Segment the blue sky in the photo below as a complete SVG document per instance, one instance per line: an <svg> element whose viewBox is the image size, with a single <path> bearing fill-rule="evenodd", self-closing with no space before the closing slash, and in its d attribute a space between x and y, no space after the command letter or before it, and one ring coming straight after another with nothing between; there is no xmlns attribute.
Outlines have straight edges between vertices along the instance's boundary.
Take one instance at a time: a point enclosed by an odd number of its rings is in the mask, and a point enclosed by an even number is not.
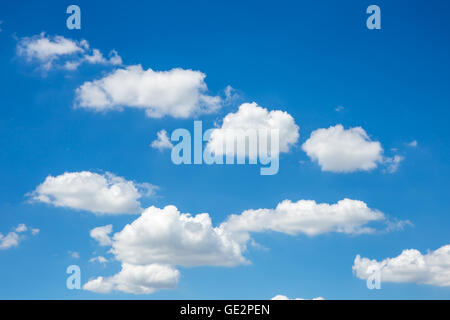
<svg viewBox="0 0 450 320"><path fill-rule="evenodd" d="M399 256L406 249L415 249L425 256L449 244L449 205L447 200L450 174L449 119L450 85L449 4L441 1L377 1L381 11L381 30L367 30L366 25L368 1L287 2L246 1L140 2L77 1L81 11L81 30L67 30L66 23L68 2L60 1L12 1L0 3L0 88L0 233L5 236L12 231L19 236L18 244L0 251L0 299L21 299L269 299L278 294L309 299L320 296L326 299L449 299L448 254L443 254L440 274L414 274L408 282L395 281L395 274L382 283L382 290L369 290L364 279L351 272L356 255L378 261ZM214 226L218 226L232 214L238 215L246 210L273 209L282 201L313 200L317 203L334 204L345 198L361 201L384 214L384 222L411 221L402 227L387 231L381 225L373 233L328 232L312 235L299 231L294 235L274 230L249 233L256 246L248 242L242 256L252 263L229 266L169 264L180 272L176 287L138 295L117 290L105 294L84 290L68 290L66 268L74 264L80 266L83 284L100 276L110 277L121 271L121 260L89 235L92 229L111 224L115 234L138 218L139 214L100 214L94 210L33 200L33 193L47 178L84 171L103 177L109 172L133 184L149 183L158 187L153 194L138 199L142 208L175 205L181 213L208 213ZM240 104L255 102L262 108L287 112L296 122L300 136L287 153L280 153L280 170L275 176L260 176L258 166L240 165L173 165L169 150L158 150L149 146L161 129L170 133L179 127L193 131L193 120L201 120L205 129L219 126L226 115L237 112ZM167 114L159 118L150 117L133 106L119 105L124 110L98 111L77 104L77 88L133 65L160 72L177 68L204 72L208 96L221 98L220 108L211 113L195 114L182 118ZM326 170L301 147L315 130L328 128L339 124L346 130L361 126L368 136L364 143L379 142L384 151L371 169L355 168L349 172ZM78 43L85 38L90 46L83 54L91 54L94 47L106 56L115 49L124 63L83 63L75 70L64 69L58 63L69 57L57 57L47 70L40 59L29 59L18 51L19 45L42 37L53 40L56 35ZM396 155L402 159L395 172L388 172L389 163ZM234 88L235 99L226 103L224 90L228 86ZM110 261L104 264L88 261L95 256L104 256ZM26 232L13 231L21 222L29 228ZM69 252L79 252L79 258L73 258ZM33 236L31 228L39 228L39 233ZM347 163L358 150L351 150Z"/></svg>

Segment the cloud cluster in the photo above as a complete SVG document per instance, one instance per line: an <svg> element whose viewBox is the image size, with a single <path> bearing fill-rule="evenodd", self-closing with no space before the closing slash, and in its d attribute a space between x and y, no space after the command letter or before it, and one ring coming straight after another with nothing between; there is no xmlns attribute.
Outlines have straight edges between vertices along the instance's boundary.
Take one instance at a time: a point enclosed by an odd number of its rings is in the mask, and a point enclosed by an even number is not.
<svg viewBox="0 0 450 320"><path fill-rule="evenodd" d="M207 87L204 80L206 76L202 72L177 68L167 71L155 71L151 69L144 70L139 64L122 69L118 69L100 79L86 82L76 90L76 103L78 107L99 111L120 110L124 108L136 108L145 110L147 116L157 118L165 116L171 116L177 118L186 118L198 114L215 112L220 106L222 99L218 96L211 96L207 94Z"/></svg>
<svg viewBox="0 0 450 320"><path fill-rule="evenodd" d="M122 65L122 59L115 50L111 50L107 58L97 49L91 49L88 42L85 40L78 41L66 38L62 36L49 36L42 32L41 34L30 37L24 37L19 39L17 45L17 54L26 59L27 62L36 62L45 70L49 70L53 68L60 68L68 70L75 70L83 63L93 64L118 65Z"/></svg>
<svg viewBox="0 0 450 320"><path fill-rule="evenodd" d="M212 131L207 147L212 152L217 155L222 155L226 153L224 145L234 145L236 136L239 131L244 132L251 130L260 130L268 133L272 130L278 130L279 134L279 151L285 153L289 151L293 145L295 145L299 137L299 127L295 122L293 117L287 112L279 110L274 110L270 111L267 109L259 106L254 102L252 103L245 103L240 106L237 112L227 114L223 119L220 127ZM242 156L250 156L246 153L238 155Z"/></svg>
<svg viewBox="0 0 450 320"><path fill-rule="evenodd" d="M412 283L425 284L446 287L450 287L450 245L445 245L438 249L424 254L415 249L411 249L403 250L401 254L393 258L387 258L379 262L367 258L363 258L359 255L356 256L352 269L356 276L361 279L367 279L372 275L371 270L380 270L381 282L408 283Z"/></svg>
<svg viewBox="0 0 450 320"><path fill-rule="evenodd" d="M73 209L84 210L99 214L135 214L142 210L138 200L143 194L147 195L153 191L153 186L149 184L137 184L132 181L128 181L111 173L100 174L87 171L80 172L67 172L61 175L55 177L49 176L29 195L32 200L49 204L58 207L65 207Z"/></svg>
<svg viewBox="0 0 450 320"><path fill-rule="evenodd" d="M209 214L203 213L193 216L186 213L180 213L176 207L170 205L161 209L154 207L147 208L136 220L124 227L122 231L114 234L112 250L117 259L125 263L142 265L155 264L166 264L186 266L199 266L203 265L218 266L233 266L247 262L242 255L242 246L233 239L232 234L225 232L221 227L213 227Z"/></svg>
<svg viewBox="0 0 450 320"><path fill-rule="evenodd" d="M114 234L110 252L114 254L116 259L122 263L122 271L109 278L98 277L85 284L84 289L96 292L105 293L116 290L138 294L153 292L157 289L169 289L175 286L179 277L179 271L173 266L232 266L248 263L243 256L244 244L238 242L220 227L213 227L210 216L206 213L198 214L194 216L187 213L180 213L175 206L167 206L162 209L151 207L145 210L139 218L124 227L123 230ZM98 239L98 232L91 232L91 236ZM106 225L92 230L105 229Z"/></svg>
<svg viewBox="0 0 450 320"><path fill-rule="evenodd" d="M15 230L8 233L8 234L4 236L4 235L0 233L0 250L5 250L13 247L17 247L19 244L19 242L25 238L27 232L32 235L37 235L40 231L39 229L35 228L30 228L24 224L19 224L18 226L13 229Z"/></svg>
<svg viewBox="0 0 450 320"><path fill-rule="evenodd" d="M140 293L154 291L156 287L153 283L159 279L156 274L153 278L153 282L149 284L138 282L142 270L152 270L151 266L173 270L177 266L191 267L196 266L223 266L230 267L250 263L244 256L252 233L270 231L294 235L301 233L309 235L316 235L329 232L339 232L351 234L366 233L374 230L366 225L373 221L386 221L384 215L376 210L369 209L365 203L357 200L344 199L335 204L317 204L313 201L303 200L294 203L288 200L283 201L274 209L264 209L248 210L239 215L232 215L223 223L214 227L208 213L201 213L194 216L188 213L182 213L174 206L169 205L163 208L149 207L136 219L110 238L111 226L97 227L91 231L91 236L102 244L111 243L110 251L126 270L126 278L121 272L113 277L105 278L100 277L87 283L84 289L99 292L108 292L126 287L127 292ZM171 288L176 281L170 281L167 287L160 285L167 282L166 274L170 273L175 277L175 273L170 271L161 273L165 277L161 280L159 288ZM133 283L126 285L127 279L132 279ZM135 270L138 274L130 276Z"/></svg>

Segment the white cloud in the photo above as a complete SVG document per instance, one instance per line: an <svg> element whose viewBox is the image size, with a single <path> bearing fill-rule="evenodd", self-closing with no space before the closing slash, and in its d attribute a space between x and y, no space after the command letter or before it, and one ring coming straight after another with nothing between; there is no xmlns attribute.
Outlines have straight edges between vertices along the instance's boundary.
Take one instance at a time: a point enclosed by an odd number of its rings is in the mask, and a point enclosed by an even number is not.
<svg viewBox="0 0 450 320"><path fill-rule="evenodd" d="M383 161L383 148L379 142L371 140L364 129L360 127L351 128L346 130L339 124L326 129L324 128L313 131L310 137L302 146L302 148L312 160L317 161L323 171L340 172L368 171L376 168L378 164Z"/></svg>
<svg viewBox="0 0 450 320"><path fill-rule="evenodd" d="M173 144L171 142L169 138L166 130L159 130L161 131L157 132L157 139L155 140L151 143L151 147L155 148L161 151L165 149L171 149L173 148Z"/></svg>
<svg viewBox="0 0 450 320"><path fill-rule="evenodd" d="M75 259L79 259L80 258L80 254L77 252L69 251L68 253L71 257Z"/></svg>
<svg viewBox="0 0 450 320"><path fill-rule="evenodd" d="M152 265L134 265L123 263L121 272L111 277L99 277L88 282L83 287L83 289L99 293L108 293L115 290L135 294L149 294L161 289L172 289L176 287L180 275L178 270L166 265L150 264Z"/></svg>
<svg viewBox="0 0 450 320"><path fill-rule="evenodd" d="M90 49L89 44L86 40L77 41L60 36L49 36L43 33L30 37L26 37L20 38L17 44L17 54L25 59L29 62L38 62L44 70L49 70L55 67L70 70L76 70L81 63L120 65L122 64L122 60L115 50L112 50L109 55L109 59L106 59L98 49Z"/></svg>
<svg viewBox="0 0 450 320"><path fill-rule="evenodd" d="M43 183L38 186L30 195L32 200L50 204L56 206L89 211L98 214L119 214L126 213L133 214L141 211L139 200L143 193L150 192L149 188L154 186L147 184L137 184L131 181L128 181L111 173L99 174L87 171L80 172L67 172L56 177L48 176Z"/></svg>
<svg viewBox="0 0 450 320"><path fill-rule="evenodd" d="M111 224L109 224L109 225L97 227L91 230L90 232L90 236L98 242L100 246L108 246L112 244L112 241L110 237L113 228Z"/></svg>
<svg viewBox="0 0 450 320"><path fill-rule="evenodd" d="M391 173L393 173L397 171L400 164L404 159L404 157L399 155L395 155L394 157L390 158L384 158L383 163L387 166L386 168L386 172Z"/></svg>
<svg viewBox="0 0 450 320"><path fill-rule="evenodd" d="M116 50L112 50L109 54L109 59L106 59L101 52L97 49L93 49L91 55L87 54L84 56L84 60L89 63L94 64L104 64L121 65L122 63L122 59L118 54Z"/></svg>
<svg viewBox="0 0 450 320"><path fill-rule="evenodd" d="M299 128L296 124L294 118L287 112L279 110L275 110L269 111L254 103L245 103L241 105L236 113L228 113L223 119L221 127L213 130L207 146L214 154L221 155L225 153L224 144L234 145L235 134L240 130L267 130L267 132L274 129L279 131L279 152L289 152L290 148L298 141L299 135ZM241 156L250 155L247 153Z"/></svg>
<svg viewBox="0 0 450 320"><path fill-rule="evenodd" d="M192 216L186 213L180 213L175 206L167 206L161 209L154 207L147 208L135 221L125 226L123 230L115 234L113 238L112 251L118 260L126 263L138 265L159 264L190 266L210 265L215 266L231 266L246 263L245 259L242 255L242 245L233 240L232 236L219 227L213 227L210 216L206 213L199 214Z"/></svg>
<svg viewBox="0 0 450 320"><path fill-rule="evenodd" d="M11 232L4 236L0 233L0 250L9 249L9 248L18 246L19 242L19 236L18 234L14 232Z"/></svg>
<svg viewBox="0 0 450 320"><path fill-rule="evenodd" d="M301 233L311 236L332 232L351 234L372 233L374 229L367 226L370 222L381 221L386 221L384 214L377 210L370 209L364 202L358 200L344 199L334 204L320 203L319 204L312 200L300 200L296 202L285 200L278 204L275 209L265 209L247 210L239 215L231 215L223 225L224 229L234 233L240 233L274 231L294 235Z"/></svg>
<svg viewBox="0 0 450 320"><path fill-rule="evenodd" d="M225 104L229 105L234 103L239 99L239 95L234 88L229 85L224 89L225 99L224 104Z"/></svg>
<svg viewBox="0 0 450 320"><path fill-rule="evenodd" d="M15 231L19 233L24 232L25 232L29 229L28 228L25 224L21 223L23 224L19 224L16 228Z"/></svg>
<svg viewBox="0 0 450 320"><path fill-rule="evenodd" d="M274 296L271 300L306 300L302 298L299 298L291 299L284 295L278 295ZM311 300L325 300L324 298L319 296L319 297L312 298Z"/></svg>
<svg viewBox="0 0 450 320"><path fill-rule="evenodd" d="M415 249L411 249L403 250L401 254L396 257L384 259L380 262L366 258L362 258L358 254L354 260L353 271L359 279L366 279L373 274L368 271L377 269L380 270L381 282L408 283L415 283L446 287L450 287L450 245L445 245L438 249L424 254Z"/></svg>
<svg viewBox="0 0 450 320"><path fill-rule="evenodd" d="M103 264L105 264L109 262L109 260L102 256L96 256L98 257L94 257L89 260L89 262L97 262Z"/></svg>
<svg viewBox="0 0 450 320"><path fill-rule="evenodd" d="M76 90L76 96L77 106L97 111L121 110L125 107L144 109L148 117L156 117L171 116L177 118L186 118L197 114L214 112L220 107L221 97L207 95L207 87L204 81L206 75L201 72L178 68L167 71L155 71L151 69L143 70L141 65L134 65L123 69L119 69L100 79L86 82Z"/></svg>
<svg viewBox="0 0 450 320"><path fill-rule="evenodd" d="M40 35L31 37L24 37L20 39L17 45L18 54L23 56L29 60L36 59L43 62L51 61L60 56L69 55L79 52L83 52L83 48L75 41L67 39L62 36L55 36L51 37L47 36L42 32Z"/></svg>
<svg viewBox="0 0 450 320"><path fill-rule="evenodd" d="M409 144L408 142L408 146L413 147L417 147L418 145L418 144L417 140L415 140L411 141Z"/></svg>
<svg viewBox="0 0 450 320"><path fill-rule="evenodd" d="M15 230L10 232L5 236L0 233L0 250L5 250L13 247L17 247L19 245L20 241L24 239L26 236L25 234L30 228L25 225L24 223L18 225L18 226L13 229ZM40 230L38 229L31 228L31 235L35 235L39 232L35 232L34 230Z"/></svg>

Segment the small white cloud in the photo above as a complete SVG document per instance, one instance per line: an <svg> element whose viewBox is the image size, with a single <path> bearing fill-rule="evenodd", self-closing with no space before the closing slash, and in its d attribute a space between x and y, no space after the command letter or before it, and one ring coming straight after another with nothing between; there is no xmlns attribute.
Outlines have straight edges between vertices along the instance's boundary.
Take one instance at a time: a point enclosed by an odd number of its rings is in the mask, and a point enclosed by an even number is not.
<svg viewBox="0 0 450 320"><path fill-rule="evenodd" d="M9 249L9 248L18 246L19 242L19 236L18 234L14 232L11 232L4 236L0 233L0 250Z"/></svg>
<svg viewBox="0 0 450 320"><path fill-rule="evenodd" d="M22 223L23 224L19 224L16 228L15 231L19 233L27 231L28 229L26 225Z"/></svg>
<svg viewBox="0 0 450 320"><path fill-rule="evenodd" d="M120 65L122 64L122 60L120 56L118 54L116 50L112 50L109 55L109 59L106 59L101 52L97 49L93 49L91 55L87 54L84 56L84 60L91 64L105 64Z"/></svg>
<svg viewBox="0 0 450 320"><path fill-rule="evenodd" d="M299 298L291 299L284 295L278 295L274 296L271 300L306 300L302 298ZM310 300L325 300L324 298L319 296L319 297L313 298Z"/></svg>
<svg viewBox="0 0 450 320"><path fill-rule="evenodd" d="M417 147L418 145L418 144L417 140L415 140L411 141L409 144L408 142L408 146L413 147Z"/></svg>
<svg viewBox="0 0 450 320"><path fill-rule="evenodd" d="M5 250L13 247L17 247L19 244L26 236L25 234L30 228L28 227L24 224L19 224L18 226L13 229L15 230L10 232L5 236L0 233L0 250ZM31 233L32 235L36 235L38 233L33 232L33 230L39 230L31 228Z"/></svg>
<svg viewBox="0 0 450 320"><path fill-rule="evenodd" d="M51 63L60 56L65 56L74 54L78 52L83 52L83 48L81 48L77 42L70 39L67 39L62 36L47 37L44 32L39 35L31 37L24 37L20 39L17 45L17 53L21 56L25 57L28 61L37 60L46 64Z"/></svg>
<svg viewBox="0 0 450 320"><path fill-rule="evenodd" d="M387 166L386 168L386 172L390 173L394 173L397 171L400 164L404 159L404 157L399 155L395 155L394 157L390 158L384 158L383 163Z"/></svg>
<svg viewBox="0 0 450 320"><path fill-rule="evenodd" d="M96 256L98 257L94 257L89 260L89 261L93 263L93 262L97 262L103 264L105 264L109 262L109 260L102 256Z"/></svg>
<svg viewBox="0 0 450 320"><path fill-rule="evenodd" d="M179 279L179 271L169 266L165 265L152 264L150 265L134 265L123 263L121 272L111 277L99 277L88 282L83 287L82 289L99 293L109 293L112 291L119 291L136 294L149 294L162 289L172 289L176 287Z"/></svg>
<svg viewBox="0 0 450 320"><path fill-rule="evenodd" d="M381 261L373 260L367 258L363 258L359 255L356 256L352 269L356 276L361 279L368 279L373 273L369 272L375 269L380 271L381 282L406 283L410 283L425 284L444 287L450 287L450 245L445 245L438 249L424 254L415 249L411 249L403 250L401 254L393 258L387 258Z"/></svg>
<svg viewBox="0 0 450 320"><path fill-rule="evenodd" d="M337 112L343 111L345 108L342 106L340 105L336 107L335 110Z"/></svg>
<svg viewBox="0 0 450 320"><path fill-rule="evenodd" d="M312 132L310 138L301 147L313 161L317 161L323 171L340 172L368 171L376 168L378 164L383 161L383 150L379 142L371 140L364 129L360 127L351 128L346 130L339 124L333 127L318 129Z"/></svg>
<svg viewBox="0 0 450 320"><path fill-rule="evenodd" d="M171 116L177 118L186 118L198 114L215 112L219 109L222 101L220 97L207 95L207 87L204 81L206 75L201 72L178 68L167 71L155 71L151 69L144 70L139 64L122 69L118 69L98 80L86 82L76 90L76 106L96 111L122 110L124 108L136 108L145 110L147 116L157 118L165 116Z"/></svg>
<svg viewBox="0 0 450 320"><path fill-rule="evenodd" d="M79 259L80 258L80 254L77 252L69 251L68 253L71 257L75 259Z"/></svg>
<svg viewBox="0 0 450 320"><path fill-rule="evenodd" d="M32 228L31 231L32 235L36 235L39 234L40 230L41 229L36 228Z"/></svg>
<svg viewBox="0 0 450 320"><path fill-rule="evenodd" d="M113 65L122 65L123 62L121 57L119 55L117 51L113 49L114 50L111 50L108 56L109 56L108 63L112 64Z"/></svg>
<svg viewBox="0 0 450 320"><path fill-rule="evenodd" d="M159 130L161 131L157 132L157 139L155 140L151 143L151 147L155 148L161 151L162 151L165 149L171 149L173 148L173 144L171 142L169 138L166 130Z"/></svg>
<svg viewBox="0 0 450 320"><path fill-rule="evenodd" d="M95 228L90 231L90 236L98 242L100 246L108 246L112 244L112 241L109 235L112 233L113 226L110 224L108 225L107 225Z"/></svg>
<svg viewBox="0 0 450 320"><path fill-rule="evenodd" d="M224 104L228 105L232 104L238 100L239 99L239 95L234 88L233 88L229 85L224 89L225 99Z"/></svg>
<svg viewBox="0 0 450 320"><path fill-rule="evenodd" d="M75 209L89 211L98 214L134 214L141 211L139 200L143 193L148 193L148 187L151 184L137 184L132 181L128 181L111 173L99 174L87 171L80 172L67 172L61 175L55 177L49 176L29 195L33 201L43 202L58 207L65 207Z"/></svg>
<svg viewBox="0 0 450 320"><path fill-rule="evenodd" d="M90 50L89 43L85 40L78 41L66 38L62 36L49 36L42 32L41 34L30 37L26 37L20 38L17 44L17 54L25 58L27 62L36 62L40 64L43 69L47 71L53 68L62 68L68 70L76 70L82 63L112 65L118 65L122 64L122 60L115 50L112 50L109 55L109 59L106 59L98 49L94 49Z"/></svg>

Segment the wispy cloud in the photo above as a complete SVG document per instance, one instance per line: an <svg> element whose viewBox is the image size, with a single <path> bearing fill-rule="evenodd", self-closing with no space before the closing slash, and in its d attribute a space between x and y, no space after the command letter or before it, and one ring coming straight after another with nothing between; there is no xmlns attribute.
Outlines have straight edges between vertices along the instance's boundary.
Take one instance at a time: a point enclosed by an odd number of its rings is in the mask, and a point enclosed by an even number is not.
<svg viewBox="0 0 450 320"><path fill-rule="evenodd" d="M9 233L4 236L4 235L0 233L0 250L5 250L13 247L17 247L22 240L26 238L27 234L28 233L34 236L38 234L39 233L39 229L35 228L31 228L22 223L13 229L15 230L10 232Z"/></svg>
<svg viewBox="0 0 450 320"><path fill-rule="evenodd" d="M57 35L53 36L49 36L43 33L29 37L23 37L18 39L17 48L17 55L24 58L29 63L37 63L39 67L46 71L55 68L69 70L74 70L84 63L91 64L118 65L122 65L122 59L115 50L111 50L107 58L97 49L91 49L88 41L84 40L79 41L67 38Z"/></svg>

